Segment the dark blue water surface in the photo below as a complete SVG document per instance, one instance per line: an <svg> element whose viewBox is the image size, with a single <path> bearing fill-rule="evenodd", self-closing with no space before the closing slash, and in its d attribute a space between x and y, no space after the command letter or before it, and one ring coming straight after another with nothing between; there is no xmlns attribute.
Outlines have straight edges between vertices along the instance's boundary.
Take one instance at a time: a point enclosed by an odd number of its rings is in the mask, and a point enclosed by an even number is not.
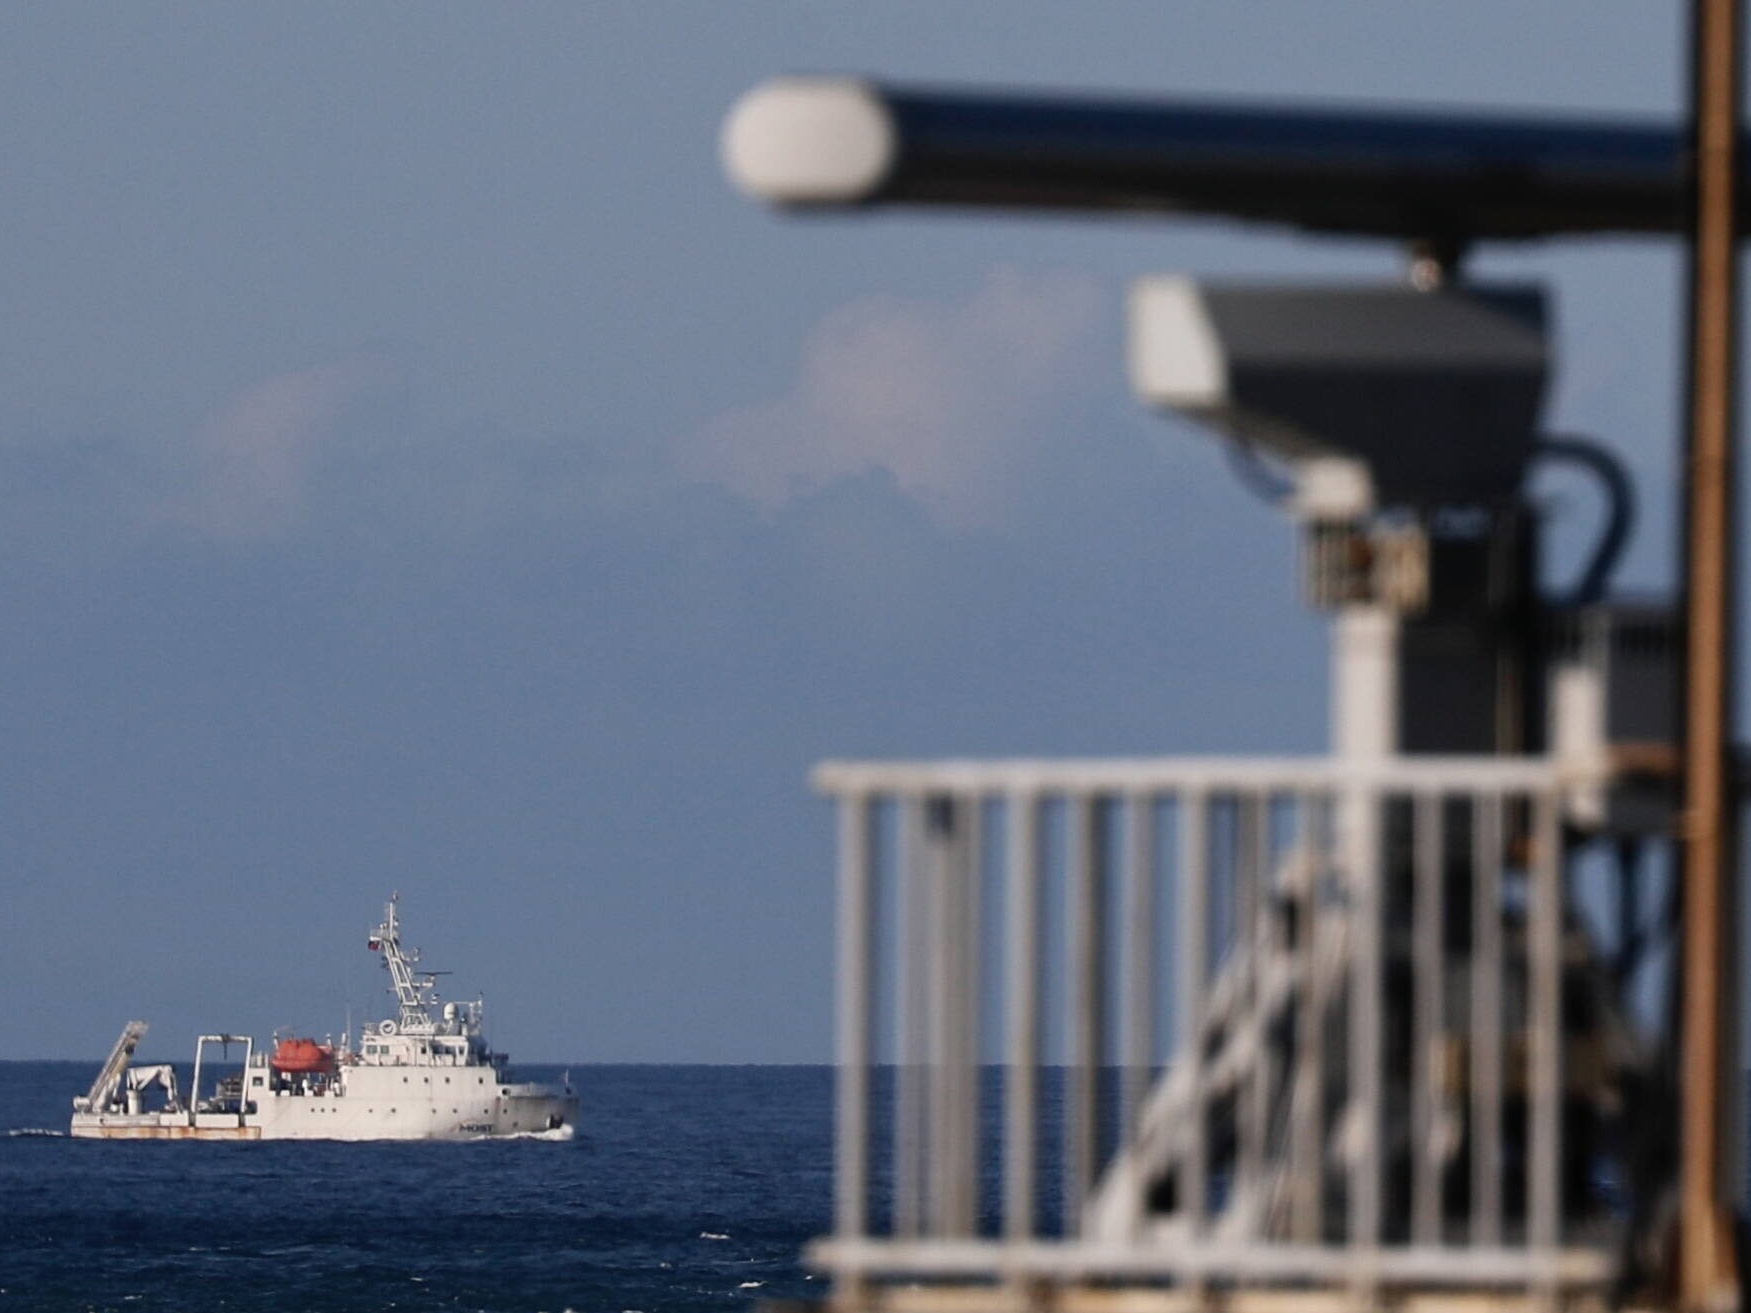
<svg viewBox="0 0 1751 1313"><path fill-rule="evenodd" d="M75 1141L65 1136L71 1098L90 1084L94 1064L9 1062L0 1071L0 1309L546 1310L585 1313L733 1311L760 1299L806 1297L820 1292L799 1262L802 1244L826 1230L830 1209L832 1071L826 1067L602 1066L571 1070L583 1100L580 1132L573 1141L490 1141L414 1144L255 1143L229 1144ZM518 1073L537 1080L560 1072L531 1065Z"/></svg>

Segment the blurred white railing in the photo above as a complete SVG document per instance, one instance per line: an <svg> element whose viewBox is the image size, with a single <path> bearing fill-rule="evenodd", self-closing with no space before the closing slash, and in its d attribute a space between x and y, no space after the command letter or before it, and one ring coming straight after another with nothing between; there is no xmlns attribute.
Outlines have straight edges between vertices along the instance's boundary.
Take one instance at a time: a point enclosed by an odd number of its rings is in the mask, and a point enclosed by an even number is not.
<svg viewBox="0 0 1751 1313"><path fill-rule="evenodd" d="M825 763L814 779L837 803L839 827L839 1065L835 1232L810 1251L847 1295L886 1281L1112 1280L1188 1286L1499 1287L1546 1293L1605 1282L1612 1263L1598 1232L1565 1222L1563 1153L1564 777L1544 759L1406 758L1360 766L1326 759Z"/></svg>

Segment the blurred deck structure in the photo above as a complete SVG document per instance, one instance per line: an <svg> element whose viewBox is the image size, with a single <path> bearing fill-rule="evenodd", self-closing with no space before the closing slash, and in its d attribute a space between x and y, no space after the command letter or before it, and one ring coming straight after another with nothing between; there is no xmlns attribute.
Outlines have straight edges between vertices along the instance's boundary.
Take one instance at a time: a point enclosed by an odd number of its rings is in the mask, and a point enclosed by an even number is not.
<svg viewBox="0 0 1751 1313"><path fill-rule="evenodd" d="M1738 1306L1732 1213L1742 1181L1727 1085L1738 1028L1731 749L1732 437L1737 284L1740 0L1695 0L1695 101L1689 134L1664 126L910 89L852 78L777 78L743 96L724 124L724 164L745 192L787 210L912 206L1212 216L1403 242L1411 255L1407 285L1207 285L1179 275L1139 278L1130 297L1129 369L1138 398L1219 434L1243 479L1299 523L1307 600L1333 617L1330 758L829 762L815 774L839 816L839 1086L835 1231L810 1249L843 1311L1539 1308ZM1694 259L1687 607L1611 600L1606 587L1634 519L1626 469L1599 441L1543 429L1550 317L1542 288L1472 283L1462 268L1473 244L1596 234L1689 234ZM1533 467L1556 461L1597 479L1608 513L1579 582L1554 593L1541 577Z"/></svg>
<svg viewBox="0 0 1751 1313"><path fill-rule="evenodd" d="M1563 1042L1563 1005L1610 1004L1582 930L1565 915L1564 807L1576 781L1544 759L1408 758L1361 768L1332 759L1172 759L826 764L815 775L840 814L840 1070L835 1234L810 1250L848 1307L955 1307L979 1294L1010 1308L1019 1290L1045 1305L1148 1291L1167 1305L1294 1292L1297 1308L1318 1292L1368 1304L1480 1291L1547 1302L1605 1293L1623 1231L1584 1180L1591 1143L1564 1144L1564 1105L1597 1089L1599 1065L1635 1061L1634 1038L1595 1030ZM1048 1100L1042 1075L1048 1002L1057 1008L1062 1090ZM887 1109L872 1107L872 1072L882 1057L894 1066ZM1409 1033L1393 1033L1385 991L1409 995ZM994 1057L1003 1063L1001 1083L980 1078ZM1173 994L1170 1046L1160 1004ZM892 1203L871 1206L874 1180Z"/></svg>

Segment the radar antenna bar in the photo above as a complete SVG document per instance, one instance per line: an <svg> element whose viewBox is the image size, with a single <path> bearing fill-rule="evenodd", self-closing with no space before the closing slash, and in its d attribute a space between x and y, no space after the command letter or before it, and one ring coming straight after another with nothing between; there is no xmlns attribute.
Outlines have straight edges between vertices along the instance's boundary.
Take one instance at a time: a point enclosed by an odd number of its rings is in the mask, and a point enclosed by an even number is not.
<svg viewBox="0 0 1751 1313"><path fill-rule="evenodd" d="M1688 143L1679 128L1657 122L1198 102L916 88L850 78L788 77L762 83L744 96L725 123L722 146L728 171L744 192L789 209L905 205L1088 211L1239 219L1325 233L1399 240L1442 252L1458 252L1474 241L1593 234L1680 235L1685 227Z"/></svg>

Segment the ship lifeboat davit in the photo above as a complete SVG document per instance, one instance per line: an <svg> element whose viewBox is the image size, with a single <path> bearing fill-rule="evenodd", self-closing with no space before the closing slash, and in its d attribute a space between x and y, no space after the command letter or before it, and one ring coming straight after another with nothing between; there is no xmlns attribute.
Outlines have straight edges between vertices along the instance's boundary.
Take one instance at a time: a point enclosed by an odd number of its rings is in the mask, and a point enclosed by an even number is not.
<svg viewBox="0 0 1751 1313"><path fill-rule="evenodd" d="M333 1073L337 1067L337 1059L333 1048L308 1038L286 1038L277 1042L271 1061L272 1068L283 1073Z"/></svg>

